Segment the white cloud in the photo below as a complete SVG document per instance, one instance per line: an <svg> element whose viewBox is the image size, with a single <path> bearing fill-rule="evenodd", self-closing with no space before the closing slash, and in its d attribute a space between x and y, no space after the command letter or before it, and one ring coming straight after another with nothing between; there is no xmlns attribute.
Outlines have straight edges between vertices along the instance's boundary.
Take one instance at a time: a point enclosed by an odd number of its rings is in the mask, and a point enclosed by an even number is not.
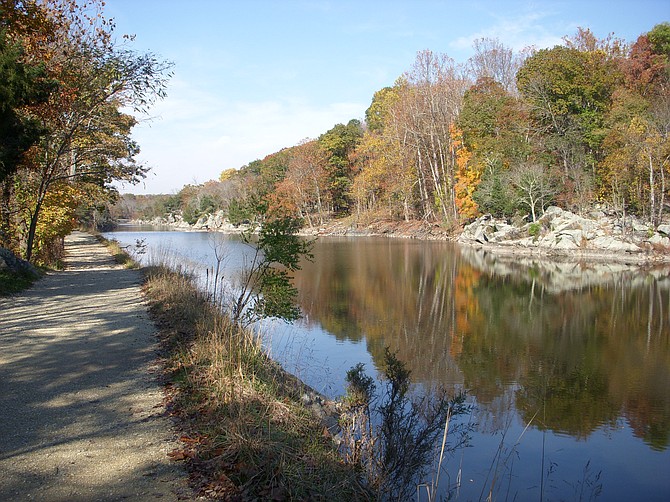
<svg viewBox="0 0 670 502"><path fill-rule="evenodd" d="M495 20L494 24L469 35L460 37L449 45L456 50L468 51L472 49L474 40L482 38L491 38L500 40L503 44L518 52L532 45L538 48L548 48L562 43L562 37L577 30L575 24L555 26L555 29L550 29L547 20L551 15L550 13L537 11L529 13L525 13L514 16L502 16L490 14Z"/></svg>
<svg viewBox="0 0 670 502"><path fill-rule="evenodd" d="M339 123L345 123L353 118L361 118L367 103L331 103L319 106L302 99L287 97L261 101L230 101L225 98L200 89L190 87L182 82L175 82L167 99L153 109L154 120L138 125L133 135L143 150L138 158L152 168L152 172L144 183L135 187L122 186L122 191L137 193L169 193L177 191L185 184L217 179L222 170L239 167L286 147L293 146L306 137L316 137Z"/></svg>

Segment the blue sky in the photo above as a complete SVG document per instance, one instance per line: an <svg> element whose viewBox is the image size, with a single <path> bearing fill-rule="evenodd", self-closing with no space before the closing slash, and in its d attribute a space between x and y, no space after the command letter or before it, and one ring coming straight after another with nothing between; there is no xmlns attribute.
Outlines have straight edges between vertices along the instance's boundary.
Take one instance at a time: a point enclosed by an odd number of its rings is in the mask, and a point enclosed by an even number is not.
<svg viewBox="0 0 670 502"><path fill-rule="evenodd" d="M447 54L458 63L464 63L472 53L472 42L481 37L496 38L509 47L519 50L527 46L551 47L560 43L563 36L575 34L578 27L590 28L600 39L611 33L630 42L660 22L670 21L670 0L493 1L375 0L106 0L106 15L115 19L118 34L136 34L134 46L138 51L150 51L176 64L167 97L151 110L151 118L138 125L133 133L141 148L140 161L153 169L143 184L119 186L123 193L176 193L183 185L217 179L222 170L239 167L308 138L315 138L338 123L345 123L354 118L362 119L375 91L390 85L413 65L417 52L425 49Z"/></svg>

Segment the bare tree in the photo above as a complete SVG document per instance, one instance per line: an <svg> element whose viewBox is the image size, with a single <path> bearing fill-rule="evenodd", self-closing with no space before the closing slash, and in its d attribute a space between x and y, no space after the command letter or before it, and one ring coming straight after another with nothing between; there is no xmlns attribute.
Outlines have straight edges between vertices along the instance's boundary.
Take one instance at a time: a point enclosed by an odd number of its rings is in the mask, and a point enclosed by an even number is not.
<svg viewBox="0 0 670 502"><path fill-rule="evenodd" d="M451 129L460 111L463 95L467 88L468 82L460 68L456 66L453 60L444 54L437 54L427 50L418 53L415 63L411 71L405 75L406 84L403 88L401 108L404 112L403 123L409 142L414 149L418 184L424 218L435 218L434 208L438 211L438 215L446 221L454 221L458 218L454 192L456 165L455 150L452 139Z"/></svg>
<svg viewBox="0 0 670 502"><path fill-rule="evenodd" d="M543 211L553 201L553 197L558 193L558 186L553 176L539 164L521 164L511 169L510 178L510 182L516 192L516 200L519 205L528 207L531 212L532 221L536 221L538 210Z"/></svg>
<svg viewBox="0 0 670 502"><path fill-rule="evenodd" d="M473 81L486 77L491 78L502 85L505 90L512 95L518 95L516 85L516 73L523 63L524 58L523 54L515 54L512 49L505 47L498 39L486 38L481 38L474 41L473 46L475 53L468 61L468 69L472 76Z"/></svg>

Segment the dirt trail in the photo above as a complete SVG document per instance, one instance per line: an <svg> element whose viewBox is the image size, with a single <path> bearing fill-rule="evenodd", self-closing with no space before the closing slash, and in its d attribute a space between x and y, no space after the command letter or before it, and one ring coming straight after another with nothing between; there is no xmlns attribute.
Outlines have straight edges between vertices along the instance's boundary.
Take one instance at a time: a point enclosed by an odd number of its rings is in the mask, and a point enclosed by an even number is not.
<svg viewBox="0 0 670 502"><path fill-rule="evenodd" d="M76 232L66 239L66 270L50 273L21 295L0 299L0 500L80 501L153 500L167 501L187 498L186 475L166 456L175 446L170 420L164 416L161 386L157 380L156 353L154 329L141 298L139 271L122 269L115 264L107 250L88 234Z"/></svg>

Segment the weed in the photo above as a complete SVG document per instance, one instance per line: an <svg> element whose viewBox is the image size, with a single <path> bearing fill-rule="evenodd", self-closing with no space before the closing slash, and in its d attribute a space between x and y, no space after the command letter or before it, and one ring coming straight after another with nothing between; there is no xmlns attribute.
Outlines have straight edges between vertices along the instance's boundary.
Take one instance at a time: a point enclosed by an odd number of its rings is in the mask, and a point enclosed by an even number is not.
<svg viewBox="0 0 670 502"><path fill-rule="evenodd" d="M108 250L116 262L128 269L135 269L139 267L138 262L133 258L136 254L143 255L145 246L143 241L138 240L136 245L140 252L138 253L133 253L129 246L122 247L117 240L110 240L105 238L99 234L94 234L97 240L101 243L106 246Z"/></svg>
<svg viewBox="0 0 670 502"><path fill-rule="evenodd" d="M36 279L35 274L23 273L16 273L8 271L0 271L0 296L8 296L17 293L30 287Z"/></svg>

